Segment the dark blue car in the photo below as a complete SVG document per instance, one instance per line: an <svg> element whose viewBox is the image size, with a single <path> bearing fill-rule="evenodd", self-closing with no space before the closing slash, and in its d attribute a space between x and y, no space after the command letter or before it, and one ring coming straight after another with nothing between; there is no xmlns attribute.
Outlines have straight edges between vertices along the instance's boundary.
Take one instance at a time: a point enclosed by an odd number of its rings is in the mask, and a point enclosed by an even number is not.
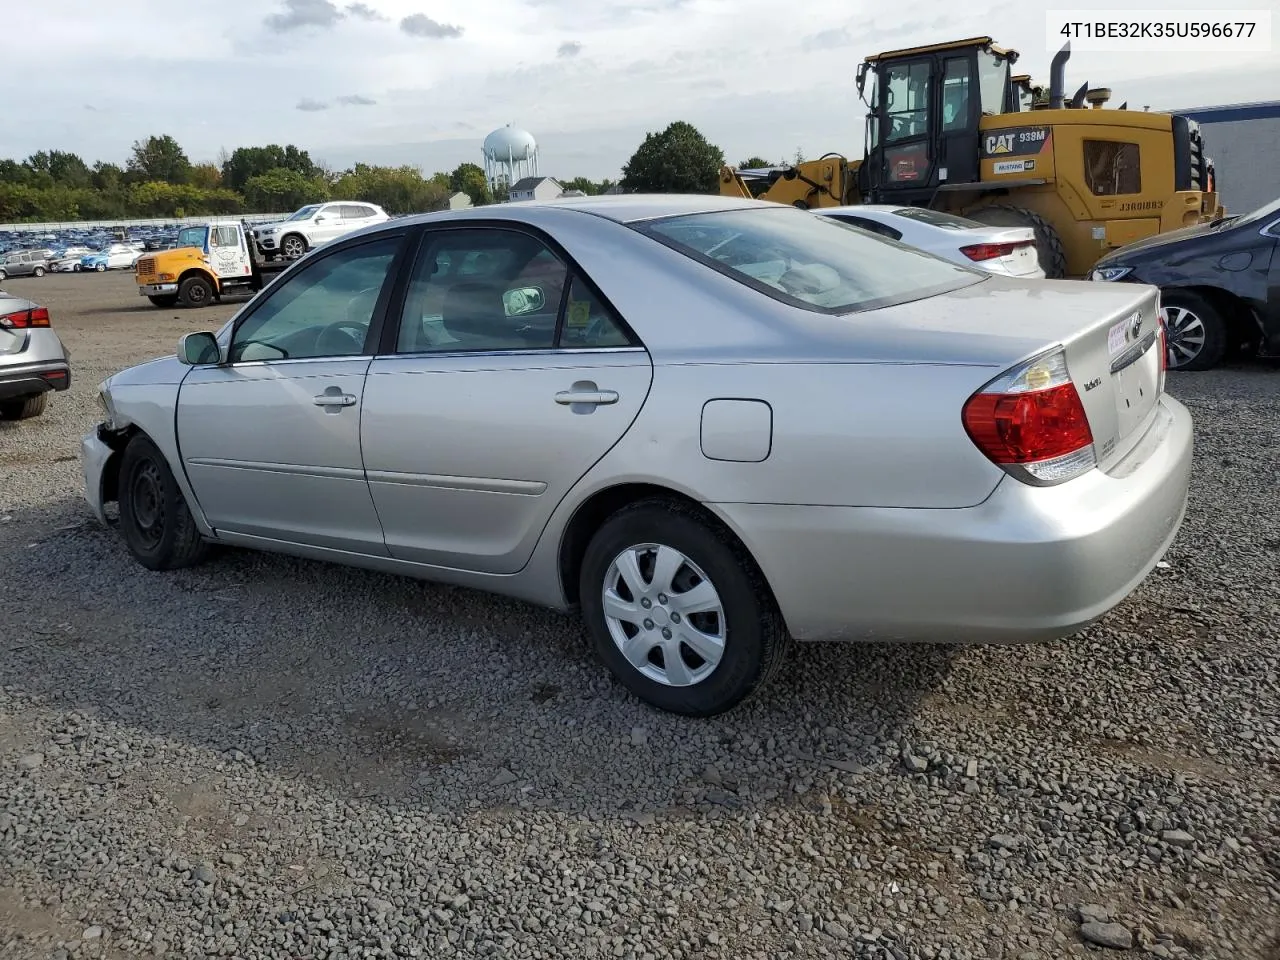
<svg viewBox="0 0 1280 960"><path fill-rule="evenodd" d="M1249 213L1146 238L1116 250L1098 261L1088 277L1093 281L1149 283L1160 288L1167 333L1167 364L1170 369L1205 370L1215 366L1227 356L1257 353L1280 354L1280 215L1280 198Z"/></svg>

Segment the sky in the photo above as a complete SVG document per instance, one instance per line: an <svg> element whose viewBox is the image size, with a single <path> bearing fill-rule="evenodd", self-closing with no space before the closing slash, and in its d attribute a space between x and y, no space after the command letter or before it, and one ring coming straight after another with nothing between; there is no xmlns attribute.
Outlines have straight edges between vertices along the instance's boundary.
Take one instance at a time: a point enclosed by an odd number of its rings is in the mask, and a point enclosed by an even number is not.
<svg viewBox="0 0 1280 960"><path fill-rule="evenodd" d="M238 146L292 142L335 170L357 162L415 165L428 173L480 160L484 134L510 122L537 137L542 175L614 178L645 135L679 119L691 122L734 163L756 154L769 159L836 152L861 156L864 109L853 78L862 57L883 50L987 34L1022 53L1017 69L1045 83L1053 51L1046 38L1046 12L1068 4L926 0L900 5L860 0L242 0L176 4L169 0L76 1L52 16L46 3L9 3L2 19L6 50L43 50L38 91L29 75L10 89L0 133L0 157L20 158L51 147L123 164L133 141L155 134L174 135L194 162L211 162ZM1169 109L1273 99L1280 95L1280 37L1269 52L1187 54L1074 52L1067 66L1067 87L1107 85L1133 108ZM1270 10L1280 31L1280 0L1238 0L1229 6ZM1159 9L1206 10L1204 3L1163 0Z"/></svg>

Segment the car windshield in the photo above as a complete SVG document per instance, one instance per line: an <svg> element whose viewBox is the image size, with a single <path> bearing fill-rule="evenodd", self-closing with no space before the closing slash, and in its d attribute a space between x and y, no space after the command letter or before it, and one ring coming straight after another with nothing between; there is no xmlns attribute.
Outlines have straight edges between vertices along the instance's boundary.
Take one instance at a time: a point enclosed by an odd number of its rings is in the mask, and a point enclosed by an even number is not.
<svg viewBox="0 0 1280 960"><path fill-rule="evenodd" d="M286 219L289 221L295 221L307 219L314 215L321 205L311 205L300 209Z"/></svg>
<svg viewBox="0 0 1280 960"><path fill-rule="evenodd" d="M1266 220L1280 215L1280 198L1279 198L1248 213L1235 218L1229 218L1225 224L1234 227Z"/></svg>
<svg viewBox="0 0 1280 960"><path fill-rule="evenodd" d="M893 211L894 215L949 230L968 230L982 227L985 225L976 221L929 209L914 207L897 208Z"/></svg>
<svg viewBox="0 0 1280 960"><path fill-rule="evenodd" d="M924 298L983 281L985 275L873 235L836 220L785 207L774 209L738 210L664 218L636 225L637 229L747 285L786 303L830 313L850 313Z"/></svg>
<svg viewBox="0 0 1280 960"><path fill-rule="evenodd" d="M194 227L181 230L178 235L177 244L178 247L203 247L205 238L205 228L201 227Z"/></svg>

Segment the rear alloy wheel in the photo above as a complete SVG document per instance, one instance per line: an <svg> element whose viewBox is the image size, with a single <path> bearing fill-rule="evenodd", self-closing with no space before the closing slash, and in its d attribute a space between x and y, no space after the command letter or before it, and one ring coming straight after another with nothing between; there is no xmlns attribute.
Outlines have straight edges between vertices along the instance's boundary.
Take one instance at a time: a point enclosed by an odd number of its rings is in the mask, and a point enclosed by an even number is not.
<svg viewBox="0 0 1280 960"><path fill-rule="evenodd" d="M1212 368L1221 362L1227 350L1227 331L1225 321L1211 303L1202 296L1188 291L1173 290L1161 295L1161 307L1166 329L1166 353L1168 370L1202 371Z"/></svg>
<svg viewBox="0 0 1280 960"><path fill-rule="evenodd" d="M95 270L98 272L105 272L107 268L105 264L99 263L95 265Z"/></svg>
<svg viewBox="0 0 1280 960"><path fill-rule="evenodd" d="M1027 209L1005 204L994 204L969 210L964 214L968 219L994 226L1030 227L1034 231L1039 263L1048 279L1059 279L1066 276L1066 255L1060 236L1054 227L1041 216Z"/></svg>
<svg viewBox="0 0 1280 960"><path fill-rule="evenodd" d="M0 420L15 421L33 418L42 414L46 408L47 400L47 393L41 393L14 400L0 402Z"/></svg>
<svg viewBox="0 0 1280 960"><path fill-rule="evenodd" d="M286 259L296 259L302 256L306 252L307 246L306 241L300 236L296 234L290 234L281 240L281 250Z"/></svg>
<svg viewBox="0 0 1280 960"><path fill-rule="evenodd" d="M783 660L789 639L769 590L750 558L681 503L648 500L625 508L606 521L587 547L581 574L580 592L583 614L599 657L634 695L661 709L685 715L707 717L730 710L767 684Z"/></svg>
<svg viewBox="0 0 1280 960"><path fill-rule="evenodd" d="M198 275L189 277L181 282L176 300L185 307L192 308L202 307L208 304L213 296L213 289L210 283L203 277Z"/></svg>
<svg viewBox="0 0 1280 960"><path fill-rule="evenodd" d="M43 277L46 271L43 267L35 267L33 271L33 275L38 278Z"/></svg>
<svg viewBox="0 0 1280 960"><path fill-rule="evenodd" d="M129 550L142 565L152 570L173 570L198 564L206 558L210 548L197 529L183 495L163 455L150 439L139 434L130 440L123 454L118 484L120 525Z"/></svg>

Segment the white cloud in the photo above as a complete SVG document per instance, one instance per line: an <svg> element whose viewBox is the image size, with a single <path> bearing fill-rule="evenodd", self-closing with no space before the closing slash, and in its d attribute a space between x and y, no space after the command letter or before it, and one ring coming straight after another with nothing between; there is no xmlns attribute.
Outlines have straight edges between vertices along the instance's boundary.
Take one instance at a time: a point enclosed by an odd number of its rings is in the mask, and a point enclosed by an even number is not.
<svg viewBox="0 0 1280 960"><path fill-rule="evenodd" d="M1023 52L1018 69L1046 81L1053 50L1047 45L1043 5L965 7L946 0L921 0L898 22L885 17L883 3L854 0L834 10L828 0L792 0L782 18L775 0L434 0L238 0L174 6L169 0L116 0L106 5L88 5L74 17L50 18L39 5L15 4L5 12L4 35L14 47L42 50L77 69L48 71L42 79L40 99L11 97L0 132L0 157L17 157L53 147L76 151L89 160L124 161L132 140L165 133L175 136L198 162L240 145L292 142L338 166L354 160L415 163L430 171L477 159L485 132L510 121L539 137L544 171L560 175L614 176L645 134L679 118L694 123L734 161L743 157L861 151L864 108L858 100L852 77L862 56L899 46L986 34ZM1113 88L1113 102L1162 109L1275 98L1280 72L1274 54L1176 56L1075 53L1066 68L1071 91L1085 81ZM191 83L215 90L220 109L212 116L189 110ZM1163 7L1197 8L1191 0L1163 0ZM190 36L202 38L197 58L188 55ZM94 113L85 110L86 83L92 84ZM360 109L307 109L305 103Z"/></svg>

